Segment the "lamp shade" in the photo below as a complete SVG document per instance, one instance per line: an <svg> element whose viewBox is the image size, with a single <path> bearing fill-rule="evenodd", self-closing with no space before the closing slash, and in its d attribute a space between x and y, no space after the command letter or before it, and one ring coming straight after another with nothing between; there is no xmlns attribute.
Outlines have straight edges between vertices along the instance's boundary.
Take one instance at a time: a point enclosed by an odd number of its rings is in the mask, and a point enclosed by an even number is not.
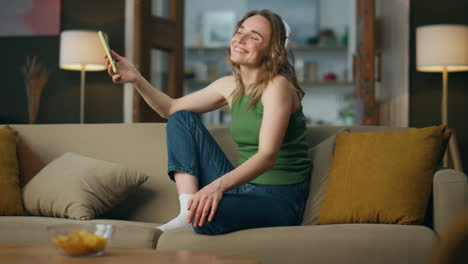
<svg viewBox="0 0 468 264"><path fill-rule="evenodd" d="M445 69L449 72L464 71L468 71L468 26L462 25L456 25L442 24L440 25L431 25L418 27L416 30L416 61L418 71L433 72L441 72Z"/></svg>
<svg viewBox="0 0 468 264"><path fill-rule="evenodd" d="M60 62L59 64L61 69L72 70L101 71L106 69L104 56L106 55L101 43L97 32L84 30L66 30L61 32L60 39Z"/></svg>

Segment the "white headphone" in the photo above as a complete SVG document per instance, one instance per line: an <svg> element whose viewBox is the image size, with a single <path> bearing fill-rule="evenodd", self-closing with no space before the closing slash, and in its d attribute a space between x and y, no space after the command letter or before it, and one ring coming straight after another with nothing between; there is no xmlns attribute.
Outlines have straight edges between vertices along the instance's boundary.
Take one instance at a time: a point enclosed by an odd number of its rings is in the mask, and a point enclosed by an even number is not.
<svg viewBox="0 0 468 264"><path fill-rule="evenodd" d="M291 33L291 29L289 25L283 20L282 19L285 29L286 36L285 43L285 49L288 50L290 49L291 41L292 36Z"/></svg>

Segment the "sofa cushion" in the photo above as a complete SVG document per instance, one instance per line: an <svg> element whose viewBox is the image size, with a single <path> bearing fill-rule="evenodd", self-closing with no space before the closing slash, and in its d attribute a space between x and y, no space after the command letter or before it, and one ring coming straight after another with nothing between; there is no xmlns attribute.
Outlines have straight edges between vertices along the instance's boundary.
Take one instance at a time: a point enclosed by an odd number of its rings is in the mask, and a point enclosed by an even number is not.
<svg viewBox="0 0 468 264"><path fill-rule="evenodd" d="M18 134L16 146L18 163L19 175L19 183L21 188L25 186L37 173L45 167L45 165L42 161L21 138ZM8 125L3 128L13 130L15 130Z"/></svg>
<svg viewBox="0 0 468 264"><path fill-rule="evenodd" d="M82 223L85 221L71 219L48 217L26 216L5 216L0 218L0 243L36 244L49 243L46 227L49 225L69 223ZM114 247L137 248L155 248L158 239L161 233L160 229L154 228L158 224L140 222L100 219L94 220L87 220L86 223L112 224L116 229L109 246Z"/></svg>
<svg viewBox="0 0 468 264"><path fill-rule="evenodd" d="M23 193L25 206L28 212L33 215L53 216L83 220L89 220L101 215L113 207L126 197L130 192L147 180L148 176L134 170L110 162L99 160L73 153L66 153L50 163L25 186Z"/></svg>
<svg viewBox="0 0 468 264"><path fill-rule="evenodd" d="M321 203L327 186L330 168L332 163L336 134L334 134L317 145L309 149L309 154L312 163L312 167L309 196L306 205L303 218L302 225L312 225L316 224L318 217ZM343 129L338 132L350 131L346 129Z"/></svg>
<svg viewBox="0 0 468 264"><path fill-rule="evenodd" d="M423 222L431 190L432 177L440 159L444 131L446 127L442 125L418 129L414 128L397 131L341 133L337 135L335 152L327 189L320 211L318 224L347 223L377 223L400 224L418 224Z"/></svg>
<svg viewBox="0 0 468 264"><path fill-rule="evenodd" d="M165 123L141 123L121 124L56 124L16 125L12 127L21 135L21 139L47 164L67 152L79 153L86 156L115 163L130 168L134 168L148 176L148 180L139 187L138 191L130 193L128 197L101 218L138 221L145 222L164 223L174 218L179 212L178 204L179 204L176 186L167 175L167 161Z"/></svg>
<svg viewBox="0 0 468 264"><path fill-rule="evenodd" d="M262 228L245 230L218 236L210 236L198 235L191 230L181 229L164 232L158 240L157 250L187 250L237 256L253 257L265 263L305 263L377 263L381 264L394 263L428 263L433 242L436 237L432 230L423 226L372 224L338 224L340 225L305 226Z"/></svg>
<svg viewBox="0 0 468 264"><path fill-rule="evenodd" d="M16 151L16 142L17 132L5 129L0 129L0 215L24 215L24 210L19 183L18 165Z"/></svg>

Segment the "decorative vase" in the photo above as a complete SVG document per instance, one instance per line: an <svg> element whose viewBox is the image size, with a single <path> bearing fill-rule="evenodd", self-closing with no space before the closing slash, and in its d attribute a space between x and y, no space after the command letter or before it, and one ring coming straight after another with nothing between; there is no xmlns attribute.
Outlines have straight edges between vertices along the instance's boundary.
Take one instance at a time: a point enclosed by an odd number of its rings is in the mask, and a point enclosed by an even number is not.
<svg viewBox="0 0 468 264"><path fill-rule="evenodd" d="M27 97L28 109L28 118L30 124L35 124L37 121L38 113L40 102L42 92L45 86L48 81L48 72L45 66L37 62L37 56L28 57L26 59L26 63L23 67L22 70L24 77Z"/></svg>

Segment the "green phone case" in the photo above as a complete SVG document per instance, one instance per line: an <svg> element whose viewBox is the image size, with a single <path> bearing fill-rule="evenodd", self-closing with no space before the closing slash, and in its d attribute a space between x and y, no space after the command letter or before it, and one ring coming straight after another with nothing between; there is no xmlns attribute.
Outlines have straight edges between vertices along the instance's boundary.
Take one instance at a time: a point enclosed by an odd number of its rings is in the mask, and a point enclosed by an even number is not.
<svg viewBox="0 0 468 264"><path fill-rule="evenodd" d="M111 64L113 70L116 75L118 72L117 68L113 59L110 53L110 49L108 44L102 32L103 31L98 31L98 34L100 38L102 44L104 48L106 54Z"/></svg>

